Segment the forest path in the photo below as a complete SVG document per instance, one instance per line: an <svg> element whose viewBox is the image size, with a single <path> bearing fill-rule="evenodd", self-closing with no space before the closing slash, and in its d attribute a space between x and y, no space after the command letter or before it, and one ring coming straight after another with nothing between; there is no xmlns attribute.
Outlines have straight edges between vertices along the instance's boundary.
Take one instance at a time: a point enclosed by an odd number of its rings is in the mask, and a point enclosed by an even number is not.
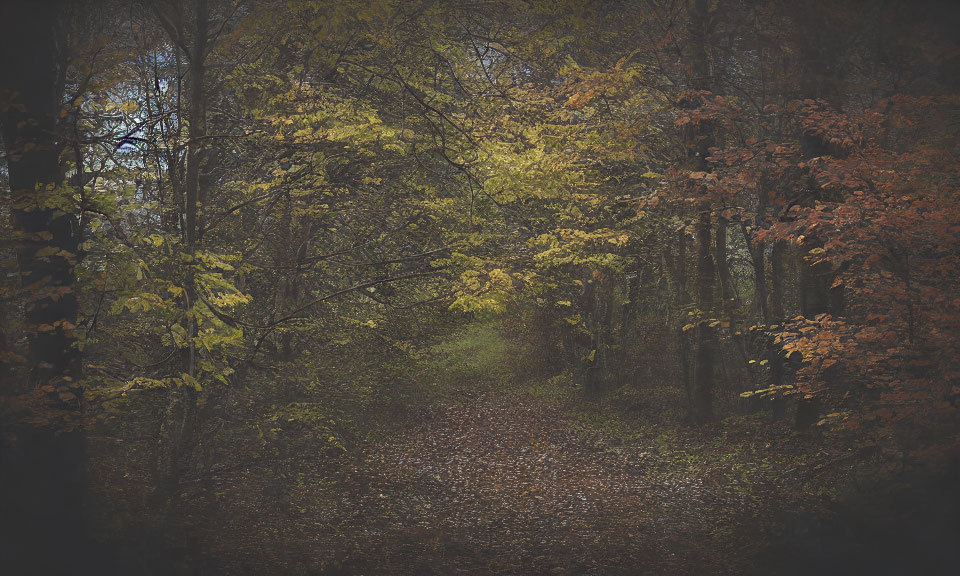
<svg viewBox="0 0 960 576"><path fill-rule="evenodd" d="M641 446L613 446L600 434L578 424L558 407L525 392L482 392L460 401L441 404L410 431L370 444L348 470L345 485L353 487L348 499L341 498L339 508L314 512L335 517L337 559L332 563L346 573L593 574L683 573L683 566L713 566L722 555L714 546L707 514L712 496L700 479L680 474L652 451ZM312 502L331 501L314 496ZM349 502L350 513L341 505Z"/></svg>
<svg viewBox="0 0 960 576"><path fill-rule="evenodd" d="M643 431L613 427L609 410L594 404L568 382L525 380L521 375L539 372L517 362L518 349L492 324L474 324L440 344L408 393L398 389L392 405L378 407L391 424L371 424L369 438L352 437L345 452L331 451L325 431L314 437L309 429L291 428L305 440L296 449L219 477L215 485L189 495L186 513L185 524L204 527L202 533L183 531L184 545L196 548L211 573L334 575L540 575L733 574L750 553L750 538L738 537L737 516L754 507L736 480L717 472L729 456L714 435L649 426Z"/></svg>

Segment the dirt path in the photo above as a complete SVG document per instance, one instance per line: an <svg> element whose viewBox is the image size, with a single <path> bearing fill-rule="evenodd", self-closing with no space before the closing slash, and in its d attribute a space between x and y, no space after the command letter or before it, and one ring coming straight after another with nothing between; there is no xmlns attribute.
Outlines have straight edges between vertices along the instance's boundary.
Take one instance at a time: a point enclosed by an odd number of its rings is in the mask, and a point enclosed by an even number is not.
<svg viewBox="0 0 960 576"><path fill-rule="evenodd" d="M442 547L451 564L474 572L535 573L663 573L676 566L676 555L701 555L710 551L684 548L684 542L710 542L704 519L697 512L708 496L696 479L673 480L659 471L656 455L638 448L611 447L598 435L574 426L563 414L526 395L508 397L486 394L463 406L444 406L432 420L421 425L412 436L373 447L369 454L380 466L397 470L395 480L383 488L399 505L396 529L401 536L405 528L419 527Z"/></svg>
<svg viewBox="0 0 960 576"><path fill-rule="evenodd" d="M330 468L303 473L273 504L249 503L259 511L260 539L277 562L292 573L323 574L644 574L688 573L694 566L709 573L723 573L730 551L721 550L710 515L716 500L698 479L679 476L655 452L640 446L612 447L598 434L577 426L561 411L523 393L485 393L459 403L441 405L406 433L368 445L361 453L339 461L333 474ZM244 532L255 519L234 509L228 517L236 530ZM261 556L248 573L268 573ZM221 525L220 537L231 526Z"/></svg>

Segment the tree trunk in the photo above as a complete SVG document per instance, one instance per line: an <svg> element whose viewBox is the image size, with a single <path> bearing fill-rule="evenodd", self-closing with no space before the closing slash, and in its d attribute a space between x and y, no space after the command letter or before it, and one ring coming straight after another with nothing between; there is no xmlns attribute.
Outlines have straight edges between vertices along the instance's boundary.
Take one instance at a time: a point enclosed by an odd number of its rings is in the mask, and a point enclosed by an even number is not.
<svg viewBox="0 0 960 576"><path fill-rule="evenodd" d="M785 241L779 240L773 244L771 252L771 280L772 290L770 296L770 306L772 317L771 322L779 322L785 317L784 301L784 278L785 270L784 263L787 247Z"/></svg>
<svg viewBox="0 0 960 576"><path fill-rule="evenodd" d="M755 303L753 307L758 311L763 322L768 325L771 321L771 313L768 301L769 296L768 292L766 273L766 260L765 253L766 247L764 243L760 242L753 245L750 250L752 265L754 273L755 291ZM744 233L745 238L748 236Z"/></svg>
<svg viewBox="0 0 960 576"><path fill-rule="evenodd" d="M694 402L692 409L694 420L703 422L713 418L712 401L714 382L714 360L715 334L702 317L697 327L697 351L693 390ZM697 225L698 254L697 265L697 306L704 317L714 309L714 294L715 272L711 243L712 220L711 215L712 206L708 200L703 200L698 207L699 213ZM691 65L692 76L691 81L692 87L699 90L709 90L711 86L709 64L706 51L708 4L707 0L690 0L689 28L690 36L688 59ZM696 170L707 171L709 167L706 159L713 142L710 125L702 121L699 128L695 130L687 150L689 160Z"/></svg>
<svg viewBox="0 0 960 576"><path fill-rule="evenodd" d="M727 230L729 222L726 218L720 216L717 223L715 237L715 257L719 282L719 293L724 311L726 312L732 324L734 311L737 305L733 282L727 260Z"/></svg>
<svg viewBox="0 0 960 576"><path fill-rule="evenodd" d="M185 317L183 321L188 340L182 352L182 372L196 378L199 351L195 340L199 332L196 310L199 302L196 284L196 253L200 245L202 208L201 171L206 158L206 124L205 61L208 44L209 16L207 0L195 0L195 17L191 44L185 50L189 66L187 75L188 93L187 112L188 136L183 185L184 240L186 251L190 256L185 276ZM200 424L198 412L198 391L191 386L184 386L172 395L166 416L167 444L169 455L160 480L160 496L170 498L178 490L182 477L189 472L200 435ZM155 6L156 14L174 43L182 47L186 45L183 29L182 10L178 10L175 18Z"/></svg>
<svg viewBox="0 0 960 576"><path fill-rule="evenodd" d="M704 317L697 325L697 357L694 387L694 417L698 422L713 419L712 400L714 381L714 359L715 337L713 330ZM707 315L713 309L714 289L714 264L710 246L711 228L711 218L708 210L701 210L697 228L698 252L697 304L703 315Z"/></svg>
<svg viewBox="0 0 960 576"><path fill-rule="evenodd" d="M21 373L12 366L0 390L4 395L29 394L34 400L24 419L0 421L0 538L0 565L9 574L63 574L83 572L86 567L82 506L85 492L84 439L81 428L82 392L80 385L80 359L74 331L78 312L74 268L78 259L79 227L76 216L49 209L43 201L61 193L60 149L55 132L63 91L61 68L65 59L58 49L62 43L56 20L61 8L60 2L35 0L0 5L0 62L0 122L7 157L17 261L26 296L24 326L28 348L26 372Z"/></svg>
<svg viewBox="0 0 960 576"><path fill-rule="evenodd" d="M770 296L770 307L772 318L767 322L777 323L782 322L785 316L784 301L784 276L785 272L784 261L787 245L783 240L778 240L773 244L771 252L771 280L772 288ZM770 377L769 386L779 386L784 383L785 375L785 369L784 360L776 346L768 343L769 350L768 357L770 368ZM772 409L774 419L780 419L785 415L786 405L784 398L776 394L772 400L773 404Z"/></svg>
<svg viewBox="0 0 960 576"><path fill-rule="evenodd" d="M200 210L200 184L201 168L205 155L206 119L204 83L205 75L205 62L208 28L207 0L196 0L196 25L193 42L189 57L189 108L188 112L189 136L187 150L184 189L185 205L185 238L187 250L191 256L195 256L199 241L198 214ZM197 333L196 320L188 318L190 340L184 359L184 371L192 376L196 375L197 348L194 339ZM195 281L192 263L188 273L186 286L190 308L197 306Z"/></svg>
<svg viewBox="0 0 960 576"><path fill-rule="evenodd" d="M678 250L675 268L675 274L677 282L676 305L684 316L684 309L691 301L687 286L686 258L687 236L686 230L682 228L678 234ZM688 333L678 328L678 349L682 383L688 405L693 407L693 391L691 379L691 366L690 357L691 347ZM681 323L685 318L681 316Z"/></svg>

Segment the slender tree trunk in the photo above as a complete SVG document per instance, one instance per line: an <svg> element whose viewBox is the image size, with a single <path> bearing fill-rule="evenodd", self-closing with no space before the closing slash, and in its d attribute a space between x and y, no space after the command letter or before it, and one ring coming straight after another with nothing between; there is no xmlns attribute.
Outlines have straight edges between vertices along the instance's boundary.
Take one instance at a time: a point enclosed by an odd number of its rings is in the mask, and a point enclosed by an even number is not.
<svg viewBox="0 0 960 576"><path fill-rule="evenodd" d="M585 359L580 363L582 376L581 380L584 391L591 392L595 391L596 371L596 363L597 329L596 320L598 313L596 305L597 301L597 290L596 279L590 278L585 283L581 303L584 321L589 333L580 335L578 339L579 343L578 352Z"/></svg>
<svg viewBox="0 0 960 576"><path fill-rule="evenodd" d="M691 302L691 298L689 294L687 279L687 268L686 264L687 254L687 243L688 245L687 233L685 229L681 229L678 233L677 244L678 248L676 268L677 288L678 288L677 297L677 303L681 306L685 306Z"/></svg>
<svg viewBox="0 0 960 576"><path fill-rule="evenodd" d="M766 265L765 244L761 242L755 242L750 238L745 225L741 221L741 228L751 256L751 263L754 274L754 302L751 308L760 314L760 319L763 324L770 324L770 312L767 300L768 294L766 275ZM755 396L748 399L746 405L749 412L754 413L760 410L760 400ZM752 337L749 341L751 345L751 351L756 354L758 339ZM767 350L765 344L760 350ZM756 386L757 389L764 386Z"/></svg>
<svg viewBox="0 0 960 576"><path fill-rule="evenodd" d="M291 286L299 280L294 277L293 265L295 256L293 252L293 241L295 237L293 218L293 199L287 194L282 200L283 206L278 224L279 240L276 247L274 260L278 269L276 288L274 298L274 317L280 317L284 315L286 310L293 309L289 299ZM276 352L282 359L289 359L291 351L291 341L288 334L278 330L274 343Z"/></svg>
<svg viewBox="0 0 960 576"><path fill-rule="evenodd" d="M598 383L601 388L609 385L611 376L613 372L613 349L615 342L613 335L614 281L609 277L605 277L598 281L602 283L598 292L599 300L599 311L596 348L596 360Z"/></svg>
<svg viewBox="0 0 960 576"><path fill-rule="evenodd" d="M709 421L713 417L712 402L714 382L714 364L715 334L706 322L700 321L697 327L697 351L693 390L694 396L693 416L696 421ZM714 308L714 286L716 273L711 246L712 219L711 214L712 206L707 199L698 205L697 237L698 245L697 272L697 306L703 315L709 314ZM692 75L691 82L693 87L700 90L711 90L710 69L706 51L708 0L691 0L689 8L689 59ZM699 171L707 171L709 166L706 160L713 142L710 125L701 122L699 129L695 130L687 151L693 166Z"/></svg>
<svg viewBox="0 0 960 576"><path fill-rule="evenodd" d="M199 333L197 310L199 301L196 283L196 254L201 242L202 191L201 171L207 156L206 143L206 100L205 85L206 69L205 62L208 45L209 15L207 0L194 0L194 27L186 54L189 66L187 74L187 112L188 138L183 183L183 235L186 251L190 256L185 276L185 328L188 340L182 352L182 371L192 377L197 377L198 349L195 341ZM160 457L166 461L160 483L159 496L169 499L178 490L181 478L189 471L200 436L198 401L198 391L191 386L184 386L172 395L165 417L166 443L170 458ZM156 13L173 41L181 47L187 44L183 30L182 9L180 4L174 18L155 7Z"/></svg>
<svg viewBox="0 0 960 576"><path fill-rule="evenodd" d="M713 418L712 403L714 380L714 352L715 336L708 322L702 320L697 327L697 357L694 388L694 416L697 421L705 421ZM697 305L705 316L713 308L714 294L714 264L710 246L711 222L709 211L701 210L697 227L698 259Z"/></svg>
<svg viewBox="0 0 960 576"><path fill-rule="evenodd" d="M784 279L785 271L784 260L786 255L787 245L783 240L778 240L773 244L771 252L771 282L772 288L770 296L770 304L771 318L767 323L778 323L783 321L785 316L784 301ZM768 359L770 366L770 375L769 386L779 386L785 383L785 363L777 348L772 343L768 343ZM773 398L772 410L774 419L780 419L784 417L786 409L786 401L778 395Z"/></svg>
<svg viewBox="0 0 960 576"><path fill-rule="evenodd" d="M768 293L767 283L765 245L761 243L755 243L750 249L752 264L754 272L756 309L758 308L761 315L762 322L767 325L780 321L779 317L775 319L771 310L771 304L768 299L778 301L778 311L782 316L782 253L775 248L771 257L772 269L771 275L777 288L772 295ZM783 383L784 373L784 366L783 361L777 349L766 337L759 342L759 347L763 351L770 366L770 376L764 387L776 386ZM772 406L774 417L778 419L782 416L784 405L783 399L775 395L772 400ZM749 405L750 411L755 411L760 409L759 401L751 401ZM746 226L742 226L744 237L747 238ZM778 243L781 248L783 243Z"/></svg>
<svg viewBox="0 0 960 576"><path fill-rule="evenodd" d="M755 309L759 312L764 323L768 325L771 321L771 313L768 300L769 292L767 285L765 243L753 241L748 231L746 223L741 220L741 230L750 254L754 273L755 287ZM766 221L769 201L769 193L762 181L758 187L758 205L755 223L759 224Z"/></svg>
<svg viewBox="0 0 960 576"><path fill-rule="evenodd" d="M811 319L819 315L830 311L830 293L829 286L833 275L830 265L826 263L812 264L804 258L799 262L800 270L800 285L799 290L801 314L805 317ZM820 406L819 399L812 395L802 395L798 398L795 425L800 430L807 429L819 419Z"/></svg>
<svg viewBox="0 0 960 576"><path fill-rule="evenodd" d="M719 294L722 304L723 309L730 315L732 308L731 303L733 296L733 286L729 268L727 261L727 236L728 220L721 215L717 220L715 235L715 260L716 260Z"/></svg>
<svg viewBox="0 0 960 576"><path fill-rule="evenodd" d="M674 267L677 281L676 298L676 305L684 315L684 309L691 301L687 285L687 272L686 268L687 250L687 234L685 228L678 232L677 249L677 260ZM688 406L693 406L693 391L691 377L691 347L688 332L678 328L677 332L678 338L678 348L681 377Z"/></svg>
<svg viewBox="0 0 960 576"><path fill-rule="evenodd" d="M728 333L744 366L746 365L749 359L745 344L742 336L742 332L738 335L740 323L737 312L740 305L739 296L736 290L727 260L728 248L727 233L729 225L729 219L719 215L716 228L715 239L715 256L721 306L728 325ZM729 386L730 380L727 376L727 370L724 368L724 380Z"/></svg>
<svg viewBox="0 0 960 576"><path fill-rule="evenodd" d="M205 77L205 60L207 45L208 21L207 0L196 0L196 25L193 42L189 57L189 98L188 107L189 138L187 150L184 189L185 209L185 240L188 253L194 258L199 242L198 214L201 208L200 201L201 168L205 155L206 119L204 83ZM196 319L188 318L190 340L184 361L184 371L192 376L196 375L197 348L194 340L197 333ZM187 286L189 306L193 307L197 306L195 279L192 265L188 271Z"/></svg>
<svg viewBox="0 0 960 576"><path fill-rule="evenodd" d="M750 250L752 265L754 273L755 301L753 308L757 309L763 322L768 325L771 321L771 313L768 301L769 295L769 291L767 286L765 244L761 242L753 244ZM745 239L747 237L746 232L744 232Z"/></svg>
<svg viewBox="0 0 960 576"><path fill-rule="evenodd" d="M773 244L771 252L771 281L772 289L770 297L771 322L778 322L784 319L785 314L784 303L784 287L785 261L787 246L783 240L778 240Z"/></svg>
<svg viewBox="0 0 960 576"><path fill-rule="evenodd" d="M618 387L634 380L630 376L637 374L634 365L631 361L633 356L632 352L636 335L641 287L645 278L646 267L642 268L627 278L626 293L626 302L621 306L618 330L618 337L620 348L616 364L616 377Z"/></svg>

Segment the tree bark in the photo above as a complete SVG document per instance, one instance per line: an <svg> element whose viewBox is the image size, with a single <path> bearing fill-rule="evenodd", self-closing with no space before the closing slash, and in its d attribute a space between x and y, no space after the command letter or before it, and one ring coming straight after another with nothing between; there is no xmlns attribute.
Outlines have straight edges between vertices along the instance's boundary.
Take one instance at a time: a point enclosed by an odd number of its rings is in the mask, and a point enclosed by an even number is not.
<svg viewBox="0 0 960 576"><path fill-rule="evenodd" d="M196 310L198 305L195 268L197 264L196 254L201 244L202 205L203 197L201 174L207 155L206 144L206 95L205 88L209 25L209 10L207 0L194 0L194 23L191 41L187 43L183 15L183 4L178 4L175 14L168 13L159 7L154 8L156 15L175 46L184 51L188 61L187 84L188 93L187 112L188 138L183 183L183 235L186 251L190 256L185 277L185 313L184 326L189 341L182 352L182 371L192 377L196 377L199 351L195 340L199 333ZM199 439L200 427L198 404L198 391L191 386L185 386L179 390L168 408L165 422L169 455L160 483L160 493L163 498L170 498L178 489L182 478L193 464L193 456Z"/></svg>
<svg viewBox="0 0 960 576"><path fill-rule="evenodd" d="M185 240L188 253L194 258L199 242L198 214L200 210L200 184L201 168L205 155L206 119L204 83L208 27L207 0L196 0L196 20L193 41L189 56L189 97L188 108L189 138L187 147L184 190L185 212ZM197 349L194 339L198 333L195 319L188 319L190 340L184 360L184 371L192 376L196 376ZM197 307L196 288L192 261L187 281L188 306Z"/></svg>
<svg viewBox="0 0 960 576"><path fill-rule="evenodd" d="M697 327L697 352L694 379L694 397L693 416L696 421L707 421L713 418L712 401L714 381L714 360L715 334L702 317ZM698 244L697 275L697 306L703 316L714 309L714 294L715 272L711 243L712 222L711 215L712 206L708 200L702 200L698 207L699 212L696 232ZM708 4L707 0L691 0L689 10L689 60L692 72L691 85L698 90L709 90L711 85L706 46ZM687 152L692 165L699 171L708 171L709 167L706 159L713 142L709 126L702 122L693 136Z"/></svg>
<svg viewBox="0 0 960 576"><path fill-rule="evenodd" d="M676 303L681 312L681 323L685 318L684 309L691 301L687 286L687 272L686 268L687 250L687 235L686 230L682 228L678 233L677 249L677 259L674 267L677 284ZM691 379L691 371L690 351L691 345L688 333L678 327L678 351L682 382L688 405L693 406L693 391Z"/></svg>
<svg viewBox="0 0 960 576"><path fill-rule="evenodd" d="M701 319L697 327L697 357L694 388L694 416L697 421L706 421L713 418L712 401L714 379L714 349L715 337L713 331L706 319ZM714 293L714 264L710 246L711 232L711 219L708 210L701 210L697 227L698 259L697 306L705 316L713 307Z"/></svg>
<svg viewBox="0 0 960 576"><path fill-rule="evenodd" d="M785 271L784 262L787 246L783 240L779 240L773 243L771 254L771 279L772 289L770 295L770 302L771 318L767 323L778 323L783 321L785 316L784 301L784 277ZM785 363L776 346L768 341L768 358L770 366L770 375L769 386L779 386L783 384L785 379ZM774 419L780 419L785 415L786 405L783 397L776 395L773 399L772 411Z"/></svg>
<svg viewBox="0 0 960 576"><path fill-rule="evenodd" d="M771 281L772 289L770 295L770 308L772 316L771 322L778 322L782 320L785 314L784 303L784 276L785 272L784 261L787 247L785 241L779 240L773 244L771 252Z"/></svg>
<svg viewBox="0 0 960 576"><path fill-rule="evenodd" d="M78 312L74 268L78 260L80 232L75 214L49 207L61 191L60 146L55 131L63 95L62 68L65 64L60 29L57 22L63 3L52 0L6 2L0 5L0 118L8 168L17 261L25 296L24 330L28 347L25 371L10 367L0 393L32 396L31 408L16 421L9 417L0 424L0 565L9 574L51 574L86 573L83 508L85 488L84 441L81 425L80 355L74 330Z"/></svg>

